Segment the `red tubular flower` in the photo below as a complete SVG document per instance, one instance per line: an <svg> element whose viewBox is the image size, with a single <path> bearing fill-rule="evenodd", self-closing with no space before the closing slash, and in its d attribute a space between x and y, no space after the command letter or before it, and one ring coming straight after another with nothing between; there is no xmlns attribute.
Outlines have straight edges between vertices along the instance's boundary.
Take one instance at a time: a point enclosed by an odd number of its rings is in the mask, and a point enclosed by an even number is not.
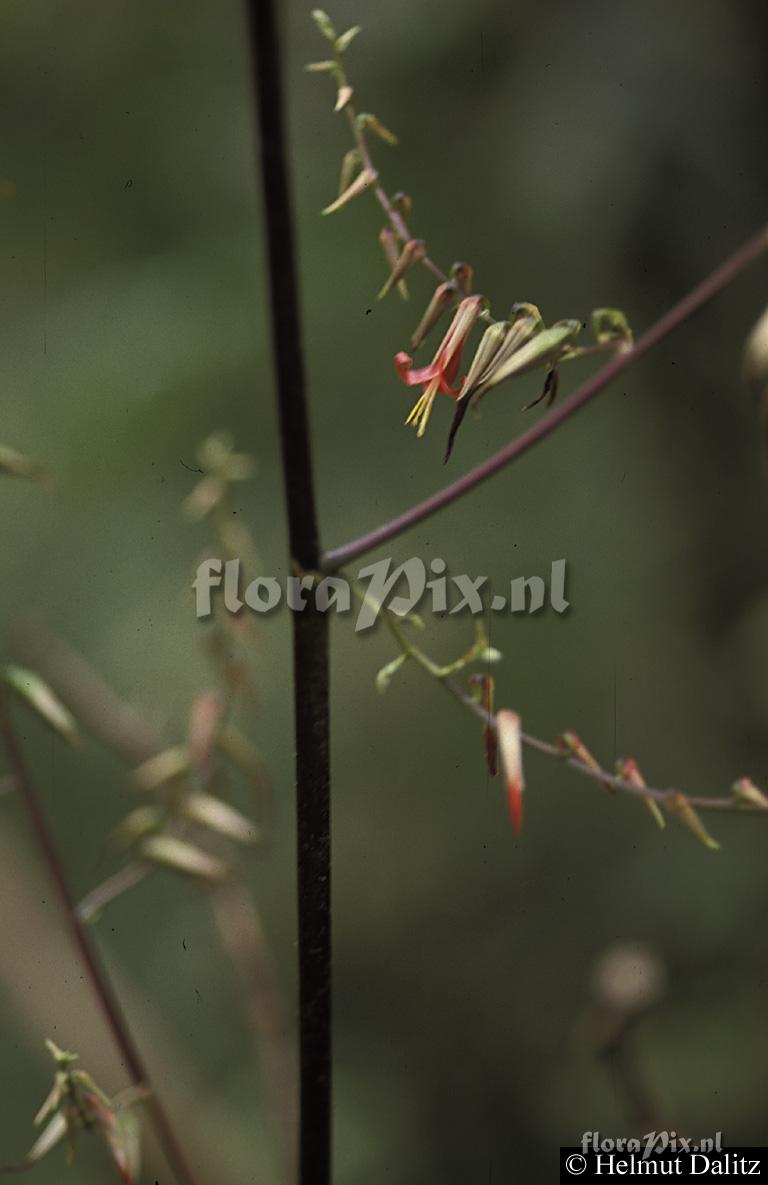
<svg viewBox="0 0 768 1185"><path fill-rule="evenodd" d="M444 393L456 398L461 387L453 387L460 365L462 353L470 332L482 308L482 298L477 295L463 299L458 306L452 322L431 363L426 367L412 368L412 358L405 352L399 352L395 358L395 365L402 380L408 385L421 385L424 389L406 419L406 424L412 423L417 429L417 436L423 436L436 394Z"/></svg>

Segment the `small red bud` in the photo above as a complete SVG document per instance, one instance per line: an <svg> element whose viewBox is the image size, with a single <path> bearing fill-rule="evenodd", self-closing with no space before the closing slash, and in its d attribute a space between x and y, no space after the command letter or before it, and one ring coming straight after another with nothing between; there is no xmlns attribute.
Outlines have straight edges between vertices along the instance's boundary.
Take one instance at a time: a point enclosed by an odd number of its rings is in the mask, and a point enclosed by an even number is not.
<svg viewBox="0 0 768 1185"><path fill-rule="evenodd" d="M603 772L600 765L575 732L567 731L557 738L557 745L563 756L575 758L583 764L599 772ZM608 792L615 793L615 788L610 782L601 783Z"/></svg>

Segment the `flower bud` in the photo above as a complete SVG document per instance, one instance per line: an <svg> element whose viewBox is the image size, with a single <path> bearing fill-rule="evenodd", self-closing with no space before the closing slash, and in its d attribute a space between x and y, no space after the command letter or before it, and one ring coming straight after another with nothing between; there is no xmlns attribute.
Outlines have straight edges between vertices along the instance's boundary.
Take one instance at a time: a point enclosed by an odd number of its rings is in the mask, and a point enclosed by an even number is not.
<svg viewBox="0 0 768 1185"><path fill-rule="evenodd" d="M498 741L497 732L492 721L495 687L495 680L491 674L472 674L469 679L470 691L489 717L483 729L483 740L487 766L491 778L498 775Z"/></svg>
<svg viewBox="0 0 768 1185"><path fill-rule="evenodd" d="M382 124L375 115L365 112L358 114L356 122L359 128L364 131L369 130L371 131L387 144L393 147L398 144L398 137L389 129Z"/></svg>
<svg viewBox="0 0 768 1185"><path fill-rule="evenodd" d="M346 106L353 96L353 88L346 83L339 86L336 100L334 108L334 112L339 112Z"/></svg>
<svg viewBox="0 0 768 1185"><path fill-rule="evenodd" d="M677 816L680 821L699 839L702 844L711 850L719 850L720 845L707 831L699 815L685 794L676 791L666 799L666 805L668 810Z"/></svg>
<svg viewBox="0 0 768 1185"><path fill-rule="evenodd" d="M305 67L306 72L319 73L337 72L339 67L337 62L333 60L324 60L307 63Z"/></svg>
<svg viewBox="0 0 768 1185"><path fill-rule="evenodd" d="M540 366L547 366L550 370L554 368L570 347L582 328L581 322L574 319L560 320L548 328L537 331L536 323L523 317L519 327L513 325L510 331L510 338L516 332L525 339L524 343L509 349L502 348L494 361L486 378L478 388L476 395L477 400L489 389L514 376L524 374ZM547 385L544 394L551 388Z"/></svg>
<svg viewBox="0 0 768 1185"><path fill-rule="evenodd" d="M185 818L225 837L244 844L253 845L260 841L260 833L255 824L240 812L215 796L202 793L193 793L184 800L181 813Z"/></svg>
<svg viewBox="0 0 768 1185"><path fill-rule="evenodd" d="M399 240L393 229L389 226L384 226L379 233L379 240L390 270L396 266L400 253L398 244ZM402 278L397 284L398 292L403 300L409 299L409 293L406 279Z"/></svg>
<svg viewBox="0 0 768 1185"><path fill-rule="evenodd" d="M158 864L196 879L212 882L226 879L229 870L225 864L194 845L170 835L154 835L145 840L140 847L140 856L148 862Z"/></svg>
<svg viewBox="0 0 768 1185"><path fill-rule="evenodd" d="M347 188L348 189L361 162L359 150L355 148L348 151L342 159L339 182L339 187L338 191L339 195L343 194Z"/></svg>
<svg viewBox="0 0 768 1185"><path fill-rule="evenodd" d="M393 660L380 669L376 676L375 683L376 689L380 694L384 694L388 688L392 678L405 663L409 657L406 652L402 652Z"/></svg>
<svg viewBox="0 0 768 1185"><path fill-rule="evenodd" d="M348 29L335 40L335 49L337 54L342 55L347 49L354 39L362 30L361 26L357 25Z"/></svg>
<svg viewBox="0 0 768 1185"><path fill-rule="evenodd" d="M398 191L390 198L390 203L394 210L404 219L408 219L412 213L413 207L412 199L409 195L402 191Z"/></svg>
<svg viewBox="0 0 768 1185"><path fill-rule="evenodd" d="M148 792L153 792L189 773L190 769L190 761L189 754L186 748L178 747L171 747L150 758L132 772L132 781L137 790Z"/></svg>
<svg viewBox="0 0 768 1185"><path fill-rule="evenodd" d="M509 811L515 833L520 833L522 828L524 780L522 762L521 722L518 714L506 709L498 712L496 716L498 743L506 785Z"/></svg>
<svg viewBox="0 0 768 1185"><path fill-rule="evenodd" d="M412 239L405 244L387 280L378 295L379 300L383 299L402 278L412 266L426 256L426 246L423 240Z"/></svg>
<svg viewBox="0 0 768 1185"><path fill-rule="evenodd" d="M646 785L635 759L629 758L618 761L616 765L616 774L631 785L643 789ZM657 802L649 796L643 796L642 800L656 823L661 830L665 829L666 823L664 816Z"/></svg>
<svg viewBox="0 0 768 1185"><path fill-rule="evenodd" d="M485 330L471 363L460 392L459 399L470 398L473 390L490 367L502 344L507 336L510 326L507 322L501 321L494 323Z"/></svg>
<svg viewBox="0 0 768 1185"><path fill-rule="evenodd" d="M512 306L505 336L494 356L492 362L474 383L475 389L472 393L477 403L487 388L493 385L490 381L493 375L503 366L532 338L543 330L543 321L536 305L520 302Z"/></svg>
<svg viewBox="0 0 768 1185"><path fill-rule="evenodd" d="M321 211L325 215L335 212L343 207L350 201L364 192L378 179L378 173L373 168L364 168L345 191L332 203Z"/></svg>
<svg viewBox="0 0 768 1185"><path fill-rule="evenodd" d="M598 772L603 772L600 765L575 732L567 731L557 738L556 744L563 756L574 758L583 764ZM615 789L610 783L600 782L609 793L615 793Z"/></svg>
<svg viewBox="0 0 768 1185"><path fill-rule="evenodd" d="M337 34L328 15L324 10L318 8L311 11L311 15L319 31L326 40L335 45L337 38Z"/></svg>
<svg viewBox="0 0 768 1185"><path fill-rule="evenodd" d="M450 271L450 277L464 294L468 295L471 289L473 278L473 267L464 261L457 261L452 264Z"/></svg>
<svg viewBox="0 0 768 1185"><path fill-rule="evenodd" d="M751 806L763 810L768 810L768 797L754 785L751 779L745 777L738 780L733 784L732 789L733 795L738 801L738 805Z"/></svg>
<svg viewBox="0 0 768 1185"><path fill-rule="evenodd" d="M10 688L20 700L26 704L44 723L66 741L75 746L79 743L79 734L75 719L45 681L35 672L13 665L0 668L0 681Z"/></svg>
<svg viewBox="0 0 768 1185"><path fill-rule="evenodd" d="M633 335L625 315L621 310L608 308L599 308L594 310L591 315L591 324L593 335L598 343L602 344L614 341L622 341L625 349L631 347L633 340Z"/></svg>
<svg viewBox="0 0 768 1185"><path fill-rule="evenodd" d="M436 288L424 314L411 338L411 348L415 350L425 339L433 327L437 324L443 313L452 303L458 294L458 288L454 281L445 281Z"/></svg>
<svg viewBox="0 0 768 1185"><path fill-rule="evenodd" d="M130 848L149 835L160 830L165 822L165 813L160 807L153 805L147 805L135 809L126 816L113 832L111 838L116 845L122 848Z"/></svg>
<svg viewBox="0 0 768 1185"><path fill-rule="evenodd" d="M473 295L465 298L459 303L452 322L440 348L440 352L451 354L464 343L481 312L486 299L479 295Z"/></svg>

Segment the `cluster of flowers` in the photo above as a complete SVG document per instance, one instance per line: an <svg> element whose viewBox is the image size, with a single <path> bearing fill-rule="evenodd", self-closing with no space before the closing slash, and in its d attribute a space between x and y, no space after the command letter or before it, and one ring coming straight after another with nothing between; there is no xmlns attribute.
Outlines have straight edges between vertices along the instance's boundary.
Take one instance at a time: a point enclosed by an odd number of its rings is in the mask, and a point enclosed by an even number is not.
<svg viewBox="0 0 768 1185"><path fill-rule="evenodd" d="M495 321L489 317L485 298L475 294L460 299L450 324L431 362L425 367L414 367L412 358L405 350L397 353L394 365L405 384L422 386L423 390L405 421L414 426L419 436L423 436L437 393L447 394L458 402L449 433L444 460L450 456L456 434L469 407L475 408L487 392L506 380L540 367L545 367L546 375L542 393L523 409L527 410L543 400L550 406L558 393L560 362L585 352L575 350L574 342L584 326L576 319L562 319L546 329L538 307L528 302L514 303L507 321ZM416 349L456 296L459 283L471 278L471 269L461 263L454 266L453 278L439 284L411 341L411 348ZM597 345L590 349L625 348L631 347L632 337L626 319L618 309L598 309L592 313L592 326ZM479 317L490 320L463 379L456 385L463 353L472 330ZM402 256L412 257L408 243Z"/></svg>

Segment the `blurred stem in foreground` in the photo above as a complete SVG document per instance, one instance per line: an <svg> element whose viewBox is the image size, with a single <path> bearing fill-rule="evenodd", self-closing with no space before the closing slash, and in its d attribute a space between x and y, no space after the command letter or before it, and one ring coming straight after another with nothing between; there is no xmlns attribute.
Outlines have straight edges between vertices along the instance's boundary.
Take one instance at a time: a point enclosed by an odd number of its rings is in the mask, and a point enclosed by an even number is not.
<svg viewBox="0 0 768 1185"><path fill-rule="evenodd" d="M99 1002L103 1015L134 1087L150 1091L146 1105L160 1144L179 1185L199 1185L189 1164L161 1100L152 1086L146 1067L106 974L90 942L78 913L55 842L49 828L12 723L10 712L4 692L0 692L0 732L14 778L16 789L25 807L40 853L56 892L73 944L93 992Z"/></svg>
<svg viewBox="0 0 768 1185"><path fill-rule="evenodd" d="M253 1029L264 1084L279 1140L283 1180L289 1185L295 1177L295 1159L297 1095L295 1062L290 1019L279 982L269 939L254 897L242 882L234 877L206 891L216 931L241 989L245 1014ZM84 727L133 767L147 761L167 748L168 740L143 711L126 702L87 660L34 618L16 627L13 651L44 675L48 684ZM83 924L94 920L111 903L153 874L154 868L143 862L130 862L96 886L77 904L77 913Z"/></svg>

